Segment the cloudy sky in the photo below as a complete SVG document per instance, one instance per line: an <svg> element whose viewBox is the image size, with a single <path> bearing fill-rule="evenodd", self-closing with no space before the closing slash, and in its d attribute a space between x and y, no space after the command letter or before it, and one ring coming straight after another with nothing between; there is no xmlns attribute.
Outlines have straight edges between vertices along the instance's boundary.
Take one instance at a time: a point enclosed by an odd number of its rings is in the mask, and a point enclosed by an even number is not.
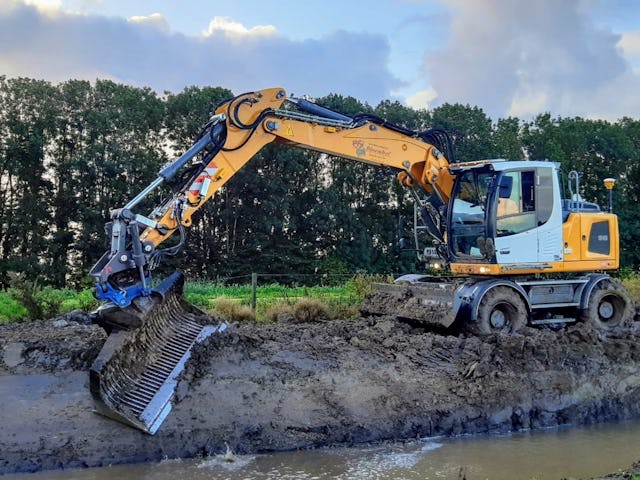
<svg viewBox="0 0 640 480"><path fill-rule="evenodd" d="M580 116L613 120L626 116L640 118L640 0L325 0L321 1L283 0L0 0L0 74L47 79L56 82L74 78L105 78L140 86L149 86L160 92L178 92L190 85L224 86L237 93L278 85L297 95L322 96L332 92L353 96L374 105L384 99L398 100L416 108L430 108L449 101L481 106L493 119L513 115L525 118L548 110L555 116Z"/></svg>

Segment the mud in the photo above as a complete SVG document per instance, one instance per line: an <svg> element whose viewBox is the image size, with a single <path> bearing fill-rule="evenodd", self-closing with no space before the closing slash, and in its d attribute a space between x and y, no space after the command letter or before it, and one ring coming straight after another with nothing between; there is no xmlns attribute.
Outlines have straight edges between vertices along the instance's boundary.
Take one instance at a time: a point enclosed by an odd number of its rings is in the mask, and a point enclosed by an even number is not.
<svg viewBox="0 0 640 480"><path fill-rule="evenodd" d="M603 479L612 480L635 480L640 477L640 461L635 463L630 467L622 470L618 472L607 475L603 477L595 477L590 480L605 480Z"/></svg>
<svg viewBox="0 0 640 480"><path fill-rule="evenodd" d="M187 457L225 452L225 443L238 453L308 448L336 444L352 444L430 436L504 432L569 424L581 424L640 417L640 321L625 331L604 334L582 324L556 331L525 328L517 334L480 337L431 333L390 317L310 323L252 324L234 325L196 348L178 387L175 407L155 436L150 436L93 413L86 372L105 338L99 327L88 325L80 314L74 317L0 327L0 394L4 404L0 410L0 473L160 460L164 458Z"/></svg>
<svg viewBox="0 0 640 480"><path fill-rule="evenodd" d="M417 326L423 326L431 330L442 331L450 327L455 320L452 310L454 291L452 287L453 283L425 283L420 286L406 285L402 288L398 288L398 285L374 284L372 290L366 297L359 309L361 314L366 317L384 315L397 317Z"/></svg>
<svg viewBox="0 0 640 480"><path fill-rule="evenodd" d="M80 312L74 312L52 320L43 320L27 323L19 323L8 325L0 325L0 375L12 375L49 373L56 373L71 370L87 370L100 350L106 337L103 330L91 324L88 316Z"/></svg>

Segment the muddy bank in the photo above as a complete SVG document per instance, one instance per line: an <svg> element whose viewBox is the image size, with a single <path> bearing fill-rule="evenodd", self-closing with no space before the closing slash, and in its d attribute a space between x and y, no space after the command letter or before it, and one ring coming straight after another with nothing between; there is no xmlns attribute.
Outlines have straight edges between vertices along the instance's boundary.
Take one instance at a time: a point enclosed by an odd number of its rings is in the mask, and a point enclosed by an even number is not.
<svg viewBox="0 0 640 480"><path fill-rule="evenodd" d="M619 471L615 473L612 473L603 477L595 477L589 480L635 480L640 478L640 460L628 468Z"/></svg>
<svg viewBox="0 0 640 480"><path fill-rule="evenodd" d="M559 331L525 329L517 335L488 337L450 336L429 333L389 318L327 321L318 323L234 326L196 349L178 389L176 406L155 436L150 436L92 413L92 403L88 390L87 370L105 338L101 330L79 317L0 327L0 395L4 402L0 414L0 473L159 460L165 458L196 456L224 452L226 443L238 453L245 453L443 435L496 432L608 421L640 416L640 330L638 322L628 331L604 335L582 324Z"/></svg>

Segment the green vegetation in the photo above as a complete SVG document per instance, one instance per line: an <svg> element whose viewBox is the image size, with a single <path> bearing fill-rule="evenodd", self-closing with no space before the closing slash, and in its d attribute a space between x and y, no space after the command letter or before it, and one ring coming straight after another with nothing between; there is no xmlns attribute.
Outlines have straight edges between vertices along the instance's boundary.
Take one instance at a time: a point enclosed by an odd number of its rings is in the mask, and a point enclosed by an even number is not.
<svg viewBox="0 0 640 480"><path fill-rule="evenodd" d="M636 304L636 305L640 305L640 275L633 275L622 279L623 284Z"/></svg>
<svg viewBox="0 0 640 480"><path fill-rule="evenodd" d="M250 308L253 293L251 285L223 286L205 282L190 283L185 286L185 296L189 302L206 311L237 321L256 319L260 321L276 321L281 314L289 314L302 321L309 321L313 318L332 317L348 318L356 315L358 306L366 293L365 285L369 285L379 277L358 276L341 285L331 286L287 286L275 284L256 286L256 305L255 314Z"/></svg>
<svg viewBox="0 0 640 480"><path fill-rule="evenodd" d="M0 292L0 323L3 323L20 321L27 318L27 309L21 305L19 301L11 297L8 292Z"/></svg>
<svg viewBox="0 0 640 480"><path fill-rule="evenodd" d="M186 283L185 288L185 297L191 303L206 312L224 317L232 321L277 321L280 315L289 315L301 322L324 318L348 318L356 316L358 307L370 289L373 282L388 282L392 280L392 276L372 275L358 275L341 284L334 286L285 286L273 283L256 287L256 311L251 310L252 294L252 285L237 285L225 286L213 283L201 282ZM98 303L93 296L92 290L74 291L70 289L38 288L20 284L20 288L14 287L6 291L0 291L0 323L17 322L52 317L78 309L88 312L96 308ZM621 273L621 280L635 302L640 305L640 275L626 271Z"/></svg>
<svg viewBox="0 0 640 480"><path fill-rule="evenodd" d="M76 293L86 287L88 271L106 249L103 228L111 209L121 207L153 180L163 163L186 150L212 113L212 106L232 96L230 90L211 86L187 88L181 92L159 95L152 90L99 79L94 82L70 80L58 84L27 78L0 77L0 290L0 314L0 321L40 318L75 309L91 310L95 304L90 292ZM393 171L323 155L317 152L271 144L259 152L195 215L183 253L166 261L166 268L181 267L193 279L211 280L223 278L248 285L247 272L258 271L271 284L258 286L256 312L259 321L285 313L302 298L319 299L332 315L349 316L367 291L367 280L348 280L350 272L372 273L421 271L414 252L395 250L399 238L408 236L414 213L409 192L398 184ZM560 162L564 173L574 169L583 173L581 197L607 208L608 193L601 183L607 176L618 180L612 194L615 213L619 216L621 264L628 266L620 275L635 298L640 299L640 281L631 273L640 266L640 222L636 211L640 200L640 119L624 118L614 122L576 118L555 118L546 112L526 121L517 118L491 119L479 107L447 103L431 110L415 110L388 99L373 107L352 97L330 94L317 102L347 115L370 113L417 132L440 127L450 132L457 162L486 158L547 159ZM251 305L250 286L220 287L213 283L196 283L187 286L187 298L201 308L214 310L213 298L224 297L241 306ZM160 189L139 205L141 212L152 210L169 191ZM38 285L16 284L15 274L38 281Z"/></svg>
<svg viewBox="0 0 640 480"><path fill-rule="evenodd" d="M288 313L303 321L321 317L338 317L343 318L356 315L357 307L370 287L371 282L382 280L379 276L357 276L341 285L333 286L285 286L276 284L265 285L256 287L256 313L251 310L252 292L252 285L240 285L224 286L212 283L199 282L185 284L185 296L189 302L207 312L219 315L234 321L246 321L256 319L260 321L276 321L279 314ZM78 309L91 312L99 303L94 299L91 289L78 292L69 289L39 288L31 284L18 282L14 288L0 292L0 323L33 320L41 318L49 318Z"/></svg>
<svg viewBox="0 0 640 480"><path fill-rule="evenodd" d="M0 292L0 323L33 320L52 317L75 310L91 311L97 307L98 303L90 289L78 292L70 289L57 289L50 287L31 289L26 289L13 287L6 291Z"/></svg>

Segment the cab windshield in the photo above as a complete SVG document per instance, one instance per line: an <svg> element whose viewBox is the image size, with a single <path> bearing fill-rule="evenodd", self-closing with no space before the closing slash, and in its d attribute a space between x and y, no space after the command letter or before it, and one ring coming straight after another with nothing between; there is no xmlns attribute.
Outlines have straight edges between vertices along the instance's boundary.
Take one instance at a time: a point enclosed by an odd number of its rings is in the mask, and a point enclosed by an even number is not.
<svg viewBox="0 0 640 480"><path fill-rule="evenodd" d="M494 172L481 172L474 170L462 172L457 179L450 220L450 227L451 236L450 243L453 254L457 256L483 257L484 241L486 237L487 209L488 192L494 176Z"/></svg>

